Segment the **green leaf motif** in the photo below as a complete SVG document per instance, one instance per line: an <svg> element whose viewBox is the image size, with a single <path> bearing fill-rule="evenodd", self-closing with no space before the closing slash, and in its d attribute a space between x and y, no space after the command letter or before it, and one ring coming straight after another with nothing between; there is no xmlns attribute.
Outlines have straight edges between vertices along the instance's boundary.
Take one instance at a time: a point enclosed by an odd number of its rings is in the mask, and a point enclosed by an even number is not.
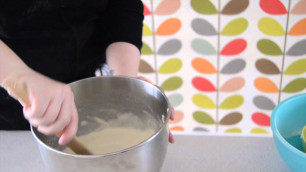
<svg viewBox="0 0 306 172"><path fill-rule="evenodd" d="M194 10L200 14L206 15L210 15L217 14L217 10L215 6L208 0L191 0L191 6Z"/></svg>
<svg viewBox="0 0 306 172"><path fill-rule="evenodd" d="M220 108L223 109L235 109L239 107L243 104L244 100L244 98L242 96L238 95L234 95L226 99L221 103Z"/></svg>
<svg viewBox="0 0 306 172"><path fill-rule="evenodd" d="M289 75L297 75L302 74L306 72L306 59L302 59L298 60L293 63L285 70L284 74Z"/></svg>
<svg viewBox="0 0 306 172"><path fill-rule="evenodd" d="M261 128L253 128L251 131L252 134L269 134L267 131Z"/></svg>
<svg viewBox="0 0 306 172"><path fill-rule="evenodd" d="M302 91L306 88L306 78L300 78L296 79L292 81L288 84L287 84L283 90L283 92L288 93L296 93Z"/></svg>
<svg viewBox="0 0 306 172"><path fill-rule="evenodd" d="M165 81L164 82L161 86L163 90L164 89L166 91L173 91L178 89L182 86L183 82L183 80L179 77L172 77L170 78Z"/></svg>
<svg viewBox="0 0 306 172"><path fill-rule="evenodd" d="M224 132L227 133L242 133L242 130L239 128L231 128L229 129L228 129Z"/></svg>
<svg viewBox="0 0 306 172"><path fill-rule="evenodd" d="M221 33L221 35L228 36L233 36L238 35L242 33L247 29L248 25L248 21L244 18L238 18L234 20L233 20L227 24L224 28Z"/></svg>
<svg viewBox="0 0 306 172"><path fill-rule="evenodd" d="M200 94L195 94L192 99L194 104L199 107L201 108L208 109L212 109L216 108L216 106L214 102L208 97L204 95Z"/></svg>
<svg viewBox="0 0 306 172"><path fill-rule="evenodd" d="M143 41L142 49L141 50L141 54L144 55L152 55L153 53L152 49L145 43Z"/></svg>
<svg viewBox="0 0 306 172"><path fill-rule="evenodd" d="M143 23L143 36L149 36L153 35L151 30L147 24Z"/></svg>
<svg viewBox="0 0 306 172"><path fill-rule="evenodd" d="M160 67L158 72L162 74L171 74L176 72L180 70L182 66L183 65L181 60L178 58L173 58L167 61Z"/></svg>
<svg viewBox="0 0 306 172"><path fill-rule="evenodd" d="M272 36L283 36L285 33L285 31L281 25L275 20L272 18L267 17L263 18L259 21L258 26L261 31L262 32L267 35Z"/></svg>
<svg viewBox="0 0 306 172"><path fill-rule="evenodd" d="M282 52L282 51L278 45L272 41L267 39L262 39L257 42L257 47L260 52L266 55L276 56L284 54Z"/></svg>
<svg viewBox="0 0 306 172"><path fill-rule="evenodd" d="M193 113L193 116L194 120L201 124L209 124L207 125L211 124L209 125L215 124L215 122L213 118L208 114L204 112L200 111L197 111Z"/></svg>

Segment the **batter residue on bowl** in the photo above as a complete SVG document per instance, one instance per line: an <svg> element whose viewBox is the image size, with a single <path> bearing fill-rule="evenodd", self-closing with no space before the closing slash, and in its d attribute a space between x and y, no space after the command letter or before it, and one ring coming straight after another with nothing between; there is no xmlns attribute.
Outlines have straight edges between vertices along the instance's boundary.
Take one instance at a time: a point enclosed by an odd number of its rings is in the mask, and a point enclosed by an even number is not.
<svg viewBox="0 0 306 172"><path fill-rule="evenodd" d="M99 122L102 127L88 134L78 137L79 141L83 143L86 147L88 149L94 154L103 154L115 152L131 147L140 143L144 141L153 135L155 131L152 127L148 127L144 128L144 122L131 114L123 114L125 115L120 115L117 119L106 122L104 120L95 117L95 121ZM68 147L62 151L71 154L76 154ZM130 125L121 125L123 124L130 123ZM141 128L138 127L141 126ZM88 125L90 124L85 124Z"/></svg>
<svg viewBox="0 0 306 172"><path fill-rule="evenodd" d="M108 128L103 130L95 132L90 133L90 134L79 137L79 139L89 150L95 154L104 154L119 151L133 146L145 140L154 134L154 130L141 130L130 128ZM72 154L74 154L74 152L68 148L67 147L64 151L64 152Z"/></svg>

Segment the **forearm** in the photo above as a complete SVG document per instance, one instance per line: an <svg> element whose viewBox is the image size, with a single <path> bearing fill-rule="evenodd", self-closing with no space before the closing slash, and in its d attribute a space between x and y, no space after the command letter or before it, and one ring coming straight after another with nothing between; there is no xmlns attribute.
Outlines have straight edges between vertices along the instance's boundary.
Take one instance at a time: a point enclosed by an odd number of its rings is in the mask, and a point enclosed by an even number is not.
<svg viewBox="0 0 306 172"><path fill-rule="evenodd" d="M132 77L136 77L138 72L140 57L140 53L137 47L129 43L121 42L117 42L110 45L109 45L106 51L107 62L109 66L110 69L114 71L114 75L128 76Z"/></svg>
<svg viewBox="0 0 306 172"><path fill-rule="evenodd" d="M21 68L25 68L27 67L25 63L8 47L5 43L0 40L0 84L2 83L5 78L13 72L16 71Z"/></svg>

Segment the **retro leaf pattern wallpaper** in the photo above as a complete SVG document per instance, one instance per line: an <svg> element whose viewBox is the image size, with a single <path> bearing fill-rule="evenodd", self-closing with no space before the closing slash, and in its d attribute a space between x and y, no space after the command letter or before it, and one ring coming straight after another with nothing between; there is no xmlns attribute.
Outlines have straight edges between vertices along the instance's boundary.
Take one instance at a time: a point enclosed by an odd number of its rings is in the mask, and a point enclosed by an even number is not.
<svg viewBox="0 0 306 172"><path fill-rule="evenodd" d="M247 135L271 135L270 122L271 113L275 106L281 101L297 94L306 93L306 0L194 0L143 0L145 17L143 29L143 44L139 73L164 89L169 99L176 111L176 119L170 122L170 130L184 133L201 133L205 132L219 134L235 133Z"/></svg>

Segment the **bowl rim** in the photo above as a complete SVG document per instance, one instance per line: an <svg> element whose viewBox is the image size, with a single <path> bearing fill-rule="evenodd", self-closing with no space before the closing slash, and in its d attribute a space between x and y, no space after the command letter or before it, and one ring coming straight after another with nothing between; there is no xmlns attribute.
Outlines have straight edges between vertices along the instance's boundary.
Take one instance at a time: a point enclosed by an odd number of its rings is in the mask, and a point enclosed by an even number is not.
<svg viewBox="0 0 306 172"><path fill-rule="evenodd" d="M153 84L143 80L136 78L124 76L97 76L95 77L90 77L79 80L69 83L67 84L69 85L73 84L77 82L81 82L87 80L95 79L112 78L130 79L150 85L158 89L165 99L167 104L167 115L163 122L161 126L153 135L141 142L131 147L122 150L104 154L83 155L75 154L71 154L60 151L52 147L47 145L37 137L34 131L34 128L31 124L31 132L35 139L39 144L43 146L50 151L55 152L64 156L68 156L78 158L85 158L87 159L105 157L109 157L119 155L119 154L134 150L135 149L144 145L152 140L160 134L165 128L168 130L168 124L170 117L171 110L169 101L164 91L159 87Z"/></svg>
<svg viewBox="0 0 306 172"><path fill-rule="evenodd" d="M288 150L295 153L296 154L302 158L306 158L306 153L302 152L304 151L299 150L295 147L288 143L280 133L276 126L276 121L275 119L277 115L276 115L279 110L279 108L288 103L297 99L301 97L306 97L306 93L302 93L304 94L299 94L288 98L283 101L276 106L272 112L271 119L271 127L274 139L275 137L280 140L281 144L285 145Z"/></svg>

